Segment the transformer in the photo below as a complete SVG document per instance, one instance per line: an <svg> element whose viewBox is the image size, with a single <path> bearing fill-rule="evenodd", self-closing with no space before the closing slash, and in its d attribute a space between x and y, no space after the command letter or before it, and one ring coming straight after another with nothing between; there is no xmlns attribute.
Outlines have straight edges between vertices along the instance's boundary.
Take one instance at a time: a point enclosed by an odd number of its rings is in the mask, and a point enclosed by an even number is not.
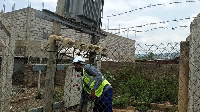
<svg viewBox="0 0 200 112"><path fill-rule="evenodd" d="M67 17L77 19L75 20L80 21L96 29L99 29L101 25L101 18L103 11L104 0L66 0L65 9L65 13Z"/></svg>

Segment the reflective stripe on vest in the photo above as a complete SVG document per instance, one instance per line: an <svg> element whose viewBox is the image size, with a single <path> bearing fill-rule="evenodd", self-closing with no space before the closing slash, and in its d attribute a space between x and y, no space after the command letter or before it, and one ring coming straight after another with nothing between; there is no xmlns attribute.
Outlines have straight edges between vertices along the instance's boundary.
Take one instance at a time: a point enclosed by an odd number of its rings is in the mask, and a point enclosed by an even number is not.
<svg viewBox="0 0 200 112"><path fill-rule="evenodd" d="M90 76L86 73L84 69L83 70L83 78L82 76L83 88L88 92L86 93L91 94L91 89L92 91L95 81L94 76ZM100 97L103 92L103 90L106 84L107 86L107 84L111 85L107 80L102 77L103 79L102 83L100 84L102 85L98 85L100 86L96 89L98 90L95 90L95 95L98 97Z"/></svg>

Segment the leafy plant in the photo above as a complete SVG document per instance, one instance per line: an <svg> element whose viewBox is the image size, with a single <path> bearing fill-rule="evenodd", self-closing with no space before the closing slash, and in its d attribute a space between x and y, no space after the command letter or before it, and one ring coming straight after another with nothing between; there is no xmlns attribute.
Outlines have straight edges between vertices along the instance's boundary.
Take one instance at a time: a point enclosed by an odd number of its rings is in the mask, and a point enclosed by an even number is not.
<svg viewBox="0 0 200 112"><path fill-rule="evenodd" d="M114 97L113 100L114 98L113 102L113 106L118 107L125 107L129 106L130 102L131 102L130 99L130 95L128 94L124 94L126 95Z"/></svg>
<svg viewBox="0 0 200 112"><path fill-rule="evenodd" d="M149 111L149 106L144 104L139 105L137 106L137 110L139 110L141 112L147 112L148 109Z"/></svg>
<svg viewBox="0 0 200 112"><path fill-rule="evenodd" d="M104 77L111 83L116 80L114 75L112 74L108 71L107 71L105 75L104 73Z"/></svg>
<svg viewBox="0 0 200 112"><path fill-rule="evenodd" d="M128 66L121 69L119 70L117 75L116 73L114 77L115 79L112 83L114 90L114 95L113 102L114 106L129 106L133 105L137 107L137 109L141 111L145 111L148 110L149 106L147 105L142 105L139 103L143 102L143 104L156 103L160 103L169 102L173 104L178 104L178 79L176 76L172 75L164 76L158 79L148 79L145 74L140 73L140 68L135 66ZM109 74L110 76L114 76L110 73ZM119 97L116 96L121 96Z"/></svg>
<svg viewBox="0 0 200 112"><path fill-rule="evenodd" d="M37 99L41 99L41 92L42 91L38 90L35 98Z"/></svg>
<svg viewBox="0 0 200 112"><path fill-rule="evenodd" d="M52 98L54 98L54 102L56 102L61 101L63 96L64 96L64 88L58 88L60 89L56 89L54 93L54 97Z"/></svg>

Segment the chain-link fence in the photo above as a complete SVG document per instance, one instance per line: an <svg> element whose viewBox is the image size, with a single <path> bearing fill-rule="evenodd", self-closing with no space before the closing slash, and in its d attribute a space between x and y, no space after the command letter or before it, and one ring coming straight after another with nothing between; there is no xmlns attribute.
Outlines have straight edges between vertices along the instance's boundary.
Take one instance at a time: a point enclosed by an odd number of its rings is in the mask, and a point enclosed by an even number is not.
<svg viewBox="0 0 200 112"><path fill-rule="evenodd" d="M3 37L1 42L1 93L1 111L5 112L10 111L16 112L29 111L40 111L50 102L55 102L52 108L56 111L74 111L78 110L81 96L82 84L82 77L80 72L76 72L73 67L72 60L79 55L83 56L87 63L92 63L95 67L101 71L105 79L107 79L112 86L113 90L112 102L114 111L173 111L198 111L198 98L199 94L198 77L199 70L198 63L199 56L198 55L198 41L193 38L194 42L190 39L190 44L169 43L153 44L136 44L134 40L129 39L108 33L106 37L97 39L99 41L97 45L90 44L93 37L87 34L82 33L64 26L61 27L61 37L55 39L60 40L55 43L56 49L52 50L48 40L52 30L53 23L34 16L36 10L29 8L23 10L15 11L13 16L10 14L6 15L0 19L6 27L11 27L10 35L2 27L1 30L0 36ZM92 101L87 101L83 107L87 111L92 111L94 104ZM18 18L13 21L17 24L9 24L13 18ZM51 81L52 74L56 74ZM87 92L85 97L90 97ZM56 69L55 73L50 71ZM49 58L53 55L53 60ZM53 97L53 101L51 101L51 96ZM54 85L49 87L49 84ZM190 97L188 98L188 93Z"/></svg>
<svg viewBox="0 0 200 112"><path fill-rule="evenodd" d="M115 92L113 100L113 105L117 107L136 107L137 110L142 111L158 110L163 111L176 111L178 103L178 88L179 66L179 43L175 43L161 44L155 45L150 45L146 44L144 45L136 44L136 50L135 59L136 57L135 63L127 64L129 63L124 63L124 65L114 71L108 72L107 76L113 76L109 79L112 81Z"/></svg>
<svg viewBox="0 0 200 112"><path fill-rule="evenodd" d="M111 84L113 88L113 108L129 107L131 109L135 109L135 107L139 110L144 111L152 109L160 109L177 110L177 106L169 107L171 108L152 107L153 103L172 105L178 105L178 87L179 65L179 44L167 43L169 44L151 45L143 45L137 44L135 48L135 59L133 59L134 51L132 56L124 55L126 49L122 52L118 51L118 48L113 48L103 52L100 59L98 58L100 54L97 52L94 65L97 66L101 63L100 68L99 68L106 78ZM24 49L28 55L26 57L22 54L14 57L14 69L10 84L12 83L11 90L5 90L6 93L2 92L4 94L8 94L11 93L10 109L13 111L26 111L44 106L45 83L47 75L46 73L49 55L48 57L48 52L56 52L56 62L57 66L55 78L54 77L55 85L53 96L54 102L62 102L59 104L64 106L66 111L69 110L76 110L80 102L81 92L82 87L81 84L81 74L73 70L70 66L73 58L79 55L83 56L86 60L86 62L89 62L90 50L82 50L75 48L75 43L70 47L63 47L60 43L57 51L50 51L48 45L39 42L36 48L29 46ZM2 61L3 67L10 67L11 63L4 64L4 59L9 58L3 54ZM9 84L8 76L4 76L1 85ZM2 68L1 74L3 72L9 71ZM126 48L132 48L133 45L127 46ZM21 49L15 48L16 53ZM6 87L2 87L3 92ZM3 104L5 100L1 100ZM8 54L11 54L8 49ZM4 47L3 51L7 48Z"/></svg>

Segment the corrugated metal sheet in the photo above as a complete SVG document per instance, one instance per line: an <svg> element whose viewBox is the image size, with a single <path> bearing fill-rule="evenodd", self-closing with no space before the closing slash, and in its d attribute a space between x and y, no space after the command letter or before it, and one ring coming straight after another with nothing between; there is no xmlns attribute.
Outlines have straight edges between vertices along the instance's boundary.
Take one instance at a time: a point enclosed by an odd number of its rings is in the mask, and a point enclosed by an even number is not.
<svg viewBox="0 0 200 112"><path fill-rule="evenodd" d="M98 27L101 23L101 13L103 12L103 8L104 0L66 0L66 10L65 8L66 13L70 14L70 16L74 18L78 17L82 19L80 20L83 20L84 23L84 19L89 19L87 20L94 21Z"/></svg>

